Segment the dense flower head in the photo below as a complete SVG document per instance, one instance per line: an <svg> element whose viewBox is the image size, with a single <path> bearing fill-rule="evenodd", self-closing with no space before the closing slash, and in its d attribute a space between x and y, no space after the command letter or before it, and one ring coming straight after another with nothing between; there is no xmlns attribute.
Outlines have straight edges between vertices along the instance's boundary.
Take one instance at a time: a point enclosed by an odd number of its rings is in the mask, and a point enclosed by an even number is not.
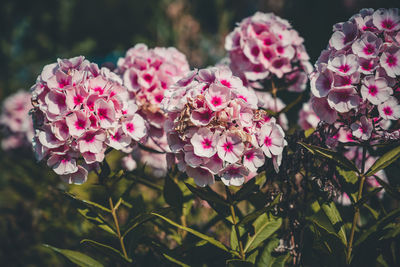
<svg viewBox="0 0 400 267"><path fill-rule="evenodd" d="M150 129L148 134L149 138L145 146L161 152L169 152L163 128L166 118L165 114L160 108L160 104L164 97L164 93L168 87L177 81L190 71L188 62L186 56L173 47L166 48L162 47L157 47L150 49L144 44L138 44L128 50L124 58L120 58L117 63L118 67L117 72L122 77L124 85L128 88L130 99L134 100L138 107L138 112L149 124ZM137 159L141 158L142 162L162 172L166 171L166 163L165 154L154 155L155 153L144 151L135 151Z"/></svg>
<svg viewBox="0 0 400 267"><path fill-rule="evenodd" d="M226 37L225 44L225 48L229 53L231 68L234 74L240 77L247 84L255 81L267 79L277 79L281 80L286 84L289 91L299 92L305 89L307 81L307 75L312 69L308 55L303 44L303 38L299 36L298 32L292 28L288 21L281 18L271 13L265 13L257 12L253 16L243 19L231 33Z"/></svg>
<svg viewBox="0 0 400 267"><path fill-rule="evenodd" d="M85 181L89 170L97 167L99 162L103 162L107 147L119 150L126 149L138 141L145 139L147 131L146 123L141 116L136 113L137 107L134 102L130 101L127 89L123 86L120 78L109 70L105 68L99 69L97 65L86 60L82 56L69 59L58 59L57 63L50 64L44 67L35 84L32 88L33 117L34 121L35 135L33 143L38 160L46 157L48 165L64 180L71 183L81 183Z"/></svg>
<svg viewBox="0 0 400 267"><path fill-rule="evenodd" d="M315 65L315 70L310 76L313 108L318 116L328 124L333 124L339 121L353 133L354 138L365 140L378 139L385 136L393 130L387 127L391 121L397 121L400 117L399 91L400 85L400 17L398 9L362 9L359 13L351 17L349 21L336 24L333 29L334 32L329 42L327 49L322 52Z"/></svg>
<svg viewBox="0 0 400 267"><path fill-rule="evenodd" d="M31 100L31 95L29 92L25 92L21 90L5 99L2 106L2 111L0 117L0 125L3 129L3 139L1 143L2 150L7 150L20 148L25 147L30 147L32 140L34 131L31 116L28 114L32 107Z"/></svg>
<svg viewBox="0 0 400 267"><path fill-rule="evenodd" d="M177 162L178 168L182 171L186 171L189 176L194 178L197 185L202 186L214 183L214 176L218 175L225 185L242 185L249 173L254 172L265 163L265 157L272 159L276 170L280 163L283 149L286 144L285 135L282 129L276 122L274 118L270 118L265 111L257 109L258 100L254 92L244 87L240 78L233 76L228 68L222 66L217 68L210 68L193 71L173 85L166 92L161 106L168 116L165 126L169 146L175 158L169 162Z"/></svg>

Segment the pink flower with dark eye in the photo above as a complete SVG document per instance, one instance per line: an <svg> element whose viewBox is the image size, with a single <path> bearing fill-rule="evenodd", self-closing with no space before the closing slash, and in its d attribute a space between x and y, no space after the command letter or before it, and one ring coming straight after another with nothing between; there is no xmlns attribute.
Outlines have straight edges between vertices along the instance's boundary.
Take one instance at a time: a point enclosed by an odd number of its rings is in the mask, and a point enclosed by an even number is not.
<svg viewBox="0 0 400 267"><path fill-rule="evenodd" d="M47 162L48 166L51 166L56 173L60 175L62 175L74 173L78 171L78 168L76 163L76 159L72 157L68 154L62 154L60 155L56 154L52 154L54 155L50 156Z"/></svg>
<svg viewBox="0 0 400 267"><path fill-rule="evenodd" d="M137 114L134 115L134 116L123 121L122 126L124 131L127 135L131 136L133 140L139 141L141 139L146 136L147 130L145 123L145 122L141 116Z"/></svg>
<svg viewBox="0 0 400 267"><path fill-rule="evenodd" d="M357 31L357 26L351 22L345 22L342 26L341 30L335 31L332 36L330 40L330 42L331 46L337 50L340 50L351 44L354 41L357 36L358 30Z"/></svg>
<svg viewBox="0 0 400 267"><path fill-rule="evenodd" d="M311 83L311 92L317 97L326 97L331 89L332 88L334 79L333 80L333 75L328 69L324 72L318 73L309 80L311 80L310 85Z"/></svg>
<svg viewBox="0 0 400 267"><path fill-rule="evenodd" d="M360 102L360 98L357 93L356 89L349 87L351 88L339 89L333 89L329 94L327 100L330 107L341 113L347 112L358 107L358 106Z"/></svg>
<svg viewBox="0 0 400 267"><path fill-rule="evenodd" d="M364 116L360 118L360 123L355 123L351 124L350 128L351 128L353 136L354 136L363 140L368 140L371 136L371 135L373 128L372 123Z"/></svg>
<svg viewBox="0 0 400 267"><path fill-rule="evenodd" d="M363 98L364 99L368 99L372 104L377 105L387 100L393 93L393 92L392 88L388 87L386 79L382 78L376 78L373 76L366 76L363 80L361 89L360 91Z"/></svg>
<svg viewBox="0 0 400 267"><path fill-rule="evenodd" d="M194 150L194 152L197 156L209 158L215 154L217 150L217 144L219 135L218 132L212 132L207 128L200 128L192 137L190 141L193 146Z"/></svg>
<svg viewBox="0 0 400 267"><path fill-rule="evenodd" d="M398 120L400 117L400 106L397 99L394 97L389 97L389 99L383 103L378 105L378 110L381 117L386 120Z"/></svg>
<svg viewBox="0 0 400 267"><path fill-rule="evenodd" d="M374 25L377 29L382 30L380 31L391 32L396 31L400 29L400 19L399 12L397 8L394 8L390 9L380 9L376 10L372 16Z"/></svg>
<svg viewBox="0 0 400 267"><path fill-rule="evenodd" d="M196 168L187 167L186 170L187 173L189 177L192 177L197 185L203 187L210 185L214 183L214 176L209 171L204 168L200 167Z"/></svg>
<svg viewBox="0 0 400 267"><path fill-rule="evenodd" d="M376 36L376 35L370 32L365 32L357 41L352 44L352 49L353 53L360 57L368 59L376 57L380 51L380 48L382 44L382 40Z"/></svg>
<svg viewBox="0 0 400 267"><path fill-rule="evenodd" d="M81 111L76 111L67 116L65 120L69 130L69 134L74 137L78 138L78 137L82 136L89 127L89 121L85 112Z"/></svg>
<svg viewBox="0 0 400 267"><path fill-rule="evenodd" d="M237 135L232 133L228 133L221 135L221 136L218 141L217 146L217 150L218 154L221 159L230 163L234 163L238 161L244 149L244 145L241 138Z"/></svg>
<svg viewBox="0 0 400 267"><path fill-rule="evenodd" d="M284 139L284 133L282 129L279 125L276 124L274 120L271 120L270 122L263 125L261 129L261 131L258 135L258 142L261 148L267 157L271 158L273 154L274 155L278 155L282 153L285 144Z"/></svg>
<svg viewBox="0 0 400 267"><path fill-rule="evenodd" d="M253 171L251 172L256 172L258 168L264 165L265 159L264 155L262 150L258 148L253 148L249 150L247 150L244 154L243 161L243 165L249 169L247 170Z"/></svg>
<svg viewBox="0 0 400 267"><path fill-rule="evenodd" d="M81 184L85 182L87 180L88 172L84 167L80 166L78 166L78 170L75 172L70 174L60 175L60 178L65 182L71 184Z"/></svg>
<svg viewBox="0 0 400 267"><path fill-rule="evenodd" d="M209 89L205 95L205 98L209 108L214 111L218 111L223 109L228 105L228 101L230 98L230 93L231 95L230 89L225 86L221 86L214 84L212 84Z"/></svg>
<svg viewBox="0 0 400 267"><path fill-rule="evenodd" d="M327 68L336 73L339 75L350 75L356 72L358 68L358 63L357 58L355 55L351 54L349 55L341 55L337 56L330 60L329 60Z"/></svg>
<svg viewBox="0 0 400 267"><path fill-rule="evenodd" d="M94 106L94 110L96 113L98 120L99 123L102 128L114 128L116 125L116 120L114 103L111 101L105 101L104 99L100 98L95 102Z"/></svg>
<svg viewBox="0 0 400 267"><path fill-rule="evenodd" d="M231 164L226 167L226 168L222 170L220 174L221 180L224 184L228 186L232 185L235 186L239 186L243 184L245 180L245 177L249 174L249 170L243 166L238 164Z"/></svg>
<svg viewBox="0 0 400 267"><path fill-rule="evenodd" d="M380 63L382 67L383 67L387 74L389 76L393 78L400 75L400 46L396 46L394 45L389 47L383 52L381 57L380 58Z"/></svg>
<svg viewBox="0 0 400 267"><path fill-rule="evenodd" d="M338 118L338 114L336 110L330 107L330 106L326 98L322 98L312 97L311 100L312 105L313 109L316 114L321 120L326 122L330 124L334 123L337 119Z"/></svg>

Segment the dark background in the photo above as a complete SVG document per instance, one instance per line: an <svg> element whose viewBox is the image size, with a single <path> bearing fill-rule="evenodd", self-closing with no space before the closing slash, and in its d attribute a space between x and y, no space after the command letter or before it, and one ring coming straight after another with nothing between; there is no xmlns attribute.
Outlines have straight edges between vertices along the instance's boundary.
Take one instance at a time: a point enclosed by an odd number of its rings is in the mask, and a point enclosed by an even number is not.
<svg viewBox="0 0 400 267"><path fill-rule="evenodd" d="M122 0L46 0L42 1L22 0L0 0L0 102L7 96L21 88L28 90L34 83L43 66L52 62L59 58L82 55L99 64L106 62L115 62L129 48L139 42L146 43L149 47L160 46L175 46L186 54L192 67L203 67L214 64L225 55L223 47L225 35L231 31L236 23L258 11L273 12L289 21L305 40L305 45L313 63L326 46L331 35L333 23L345 21L364 7L400 7L399 1L391 0L342 0L338 1L328 0L197 0L193 1L175 0L138 0L134 1ZM46 243L65 248L79 248L80 237L86 235L90 229L76 213L58 190L63 188L58 179L43 163L36 163L30 151L6 152L0 150L0 266L63 266L68 263L40 245ZM296 117L288 120L296 122Z"/></svg>

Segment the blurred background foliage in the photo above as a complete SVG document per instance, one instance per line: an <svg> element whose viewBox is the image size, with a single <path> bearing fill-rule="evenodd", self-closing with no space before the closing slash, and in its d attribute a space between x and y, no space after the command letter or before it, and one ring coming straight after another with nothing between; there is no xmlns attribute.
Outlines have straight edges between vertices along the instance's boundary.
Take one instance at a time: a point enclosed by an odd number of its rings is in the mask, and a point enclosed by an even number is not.
<svg viewBox="0 0 400 267"><path fill-rule="evenodd" d="M346 20L363 7L395 7L399 5L398 0L244 0L84 0L40 0L36 1L20 0L0 0L0 103L6 97L21 88L28 90L34 83L43 66L61 58L82 55L99 64L110 62L115 64L118 57L123 56L126 50L139 42L146 43L149 47L160 46L175 46L186 54L192 67L203 67L214 64L224 57L224 36L231 31L236 23L257 11L272 12L290 21L295 29L304 37L307 50L311 58L311 63L315 61L328 42L333 24ZM46 243L63 248L78 249L80 237L88 235L95 237L97 232L78 214L62 193L66 186L42 163L35 162L32 151L20 151L6 152L0 150L0 266L63 266L71 264L40 245ZM155 207L160 195L150 196L150 191L144 189L143 198L138 191L132 198L152 203ZM90 181L85 187L71 186L71 190L84 194L91 185ZM292 124L297 121L297 117L288 117ZM144 258L147 252L142 252Z"/></svg>

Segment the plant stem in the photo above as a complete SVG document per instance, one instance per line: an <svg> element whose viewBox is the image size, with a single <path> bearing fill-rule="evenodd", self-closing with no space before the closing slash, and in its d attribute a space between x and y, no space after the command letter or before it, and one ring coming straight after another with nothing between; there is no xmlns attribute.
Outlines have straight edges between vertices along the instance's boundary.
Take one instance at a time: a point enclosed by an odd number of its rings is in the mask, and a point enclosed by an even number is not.
<svg viewBox="0 0 400 267"><path fill-rule="evenodd" d="M232 201L232 196L230 191L228 187L226 185L225 190L226 188L227 198L230 204L230 207L231 215L235 230L240 252L240 258L243 260L245 260L245 255L242 242L240 239L240 234L238 224L237 220L236 222L235 208Z"/></svg>
<svg viewBox="0 0 400 267"><path fill-rule="evenodd" d="M352 250L353 248L353 243L355 232L356 225L359 218L359 206L356 206L352 224L352 226L347 249L347 263L350 264ZM361 174L359 175L360 181L357 198L356 201L358 202L362 197L362 193L365 180L365 176L364 172L365 167L366 155L367 150L365 144L363 147Z"/></svg>
<svg viewBox="0 0 400 267"><path fill-rule="evenodd" d="M118 219L116 211L117 211L116 206L115 208L111 197L109 197L109 202L112 215L116 228L117 233L121 246L122 251L126 259L128 259L127 253L125 247L123 240L123 237L121 236Z"/></svg>

